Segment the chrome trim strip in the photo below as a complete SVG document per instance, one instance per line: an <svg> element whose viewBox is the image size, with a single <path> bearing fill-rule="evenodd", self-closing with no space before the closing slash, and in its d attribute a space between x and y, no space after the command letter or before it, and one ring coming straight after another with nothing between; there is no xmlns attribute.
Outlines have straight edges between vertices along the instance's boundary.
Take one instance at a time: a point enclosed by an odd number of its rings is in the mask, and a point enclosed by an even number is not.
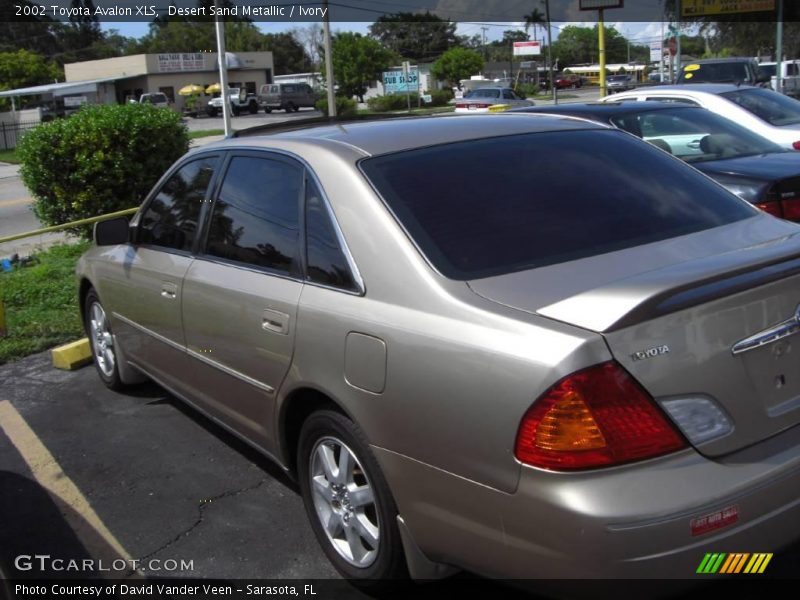
<svg viewBox="0 0 800 600"><path fill-rule="evenodd" d="M734 344L731 350L734 355L740 354L775 342L800 332L800 306L798 306L793 317L757 333Z"/></svg>
<svg viewBox="0 0 800 600"><path fill-rule="evenodd" d="M204 363L221 371L226 374L245 382L264 391L269 394L273 394L275 390L273 387L268 385L211 359L206 356L187 347L186 351L189 356L197 359Z"/></svg>
<svg viewBox="0 0 800 600"><path fill-rule="evenodd" d="M198 359L206 364L262 390L269 394L273 394L276 390L271 386L210 359L202 354L187 348L165 337L150 330L115 312L112 312L113 316L130 326L180 351L185 353L194 358Z"/></svg>
<svg viewBox="0 0 800 600"><path fill-rule="evenodd" d="M140 325L116 312L112 311L112 315L116 318L128 325L168 345L173 348L183 352L186 350L184 346L149 329Z"/></svg>

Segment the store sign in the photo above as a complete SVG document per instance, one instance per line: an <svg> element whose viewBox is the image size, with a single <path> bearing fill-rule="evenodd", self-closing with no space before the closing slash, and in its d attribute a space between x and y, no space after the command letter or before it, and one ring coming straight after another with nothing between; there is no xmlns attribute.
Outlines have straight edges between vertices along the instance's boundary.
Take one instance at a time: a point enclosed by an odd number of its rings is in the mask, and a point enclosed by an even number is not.
<svg viewBox="0 0 800 600"><path fill-rule="evenodd" d="M774 11L776 7L776 0L682 0L682 9L681 14L685 17L694 17L752 12Z"/></svg>
<svg viewBox="0 0 800 600"><path fill-rule="evenodd" d="M419 87L419 74L418 69L412 68L405 72L401 70L382 72L384 90L384 94L403 93L407 91L417 91Z"/></svg>
<svg viewBox="0 0 800 600"><path fill-rule="evenodd" d="M541 43L537 41L526 41L522 42L513 42L513 55L516 56L537 55L541 55Z"/></svg>
<svg viewBox="0 0 800 600"><path fill-rule="evenodd" d="M159 73L160 72L205 71L205 58L203 53L170 53L168 54L157 54L158 68Z"/></svg>
<svg viewBox="0 0 800 600"><path fill-rule="evenodd" d="M88 99L86 96L64 96L63 99L65 107L78 107L88 103Z"/></svg>
<svg viewBox="0 0 800 600"><path fill-rule="evenodd" d="M657 41L650 44L650 62L660 62L663 58L663 47L661 41Z"/></svg>

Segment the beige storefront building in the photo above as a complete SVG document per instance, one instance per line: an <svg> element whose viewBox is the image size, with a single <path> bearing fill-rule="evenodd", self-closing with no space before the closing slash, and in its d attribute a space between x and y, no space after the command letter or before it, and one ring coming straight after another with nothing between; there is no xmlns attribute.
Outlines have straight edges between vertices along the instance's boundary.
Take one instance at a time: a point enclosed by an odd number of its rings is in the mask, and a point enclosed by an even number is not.
<svg viewBox="0 0 800 600"><path fill-rule="evenodd" d="M164 92L173 103L173 107L180 112L183 108L185 99L177 93L181 88L193 84L206 87L219 81L219 73L217 63L217 53L203 52L199 53L179 53L143 54L74 63L64 65L67 84L101 80L112 82L88 101L95 103L121 103L149 92ZM229 86L244 88L250 93L256 93L261 85L272 82L274 70L272 52L253 52L226 53Z"/></svg>

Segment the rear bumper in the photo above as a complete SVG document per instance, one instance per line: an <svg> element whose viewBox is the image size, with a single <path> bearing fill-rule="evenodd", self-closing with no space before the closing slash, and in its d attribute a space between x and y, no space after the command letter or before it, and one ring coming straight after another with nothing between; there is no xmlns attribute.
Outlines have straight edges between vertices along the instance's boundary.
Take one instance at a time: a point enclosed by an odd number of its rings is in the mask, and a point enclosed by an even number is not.
<svg viewBox="0 0 800 600"><path fill-rule="evenodd" d="M375 449L397 501L398 507L419 548L432 560L453 565L493 577L521 579L542 578L707 578L715 576L695 574L706 553L779 553L780 548L800 538L800 429L721 461L711 461L692 451L624 467L576 474L550 473L522 466L518 488L514 494L503 493L384 450ZM719 529L693 537L690 524L692 519L735 506L738 512L737 520Z"/></svg>

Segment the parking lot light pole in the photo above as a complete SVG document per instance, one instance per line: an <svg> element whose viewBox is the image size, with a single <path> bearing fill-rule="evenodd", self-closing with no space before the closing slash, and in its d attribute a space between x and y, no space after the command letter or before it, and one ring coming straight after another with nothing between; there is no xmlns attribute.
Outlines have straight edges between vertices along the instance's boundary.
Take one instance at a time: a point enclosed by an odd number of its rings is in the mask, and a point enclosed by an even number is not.
<svg viewBox="0 0 800 600"><path fill-rule="evenodd" d="M226 138L230 137L232 133L231 124L231 108L229 103L227 67L225 43L224 23L219 16L220 11L219 0L214 0L217 16L215 16L215 24L217 43L218 61L222 101L222 105L224 128L224 134Z"/></svg>
<svg viewBox="0 0 800 600"><path fill-rule="evenodd" d="M325 62L327 85L328 115L331 119L337 115L335 101L334 78L332 55L332 47L329 14L329 8L327 0L326 0L323 26L324 40Z"/></svg>

